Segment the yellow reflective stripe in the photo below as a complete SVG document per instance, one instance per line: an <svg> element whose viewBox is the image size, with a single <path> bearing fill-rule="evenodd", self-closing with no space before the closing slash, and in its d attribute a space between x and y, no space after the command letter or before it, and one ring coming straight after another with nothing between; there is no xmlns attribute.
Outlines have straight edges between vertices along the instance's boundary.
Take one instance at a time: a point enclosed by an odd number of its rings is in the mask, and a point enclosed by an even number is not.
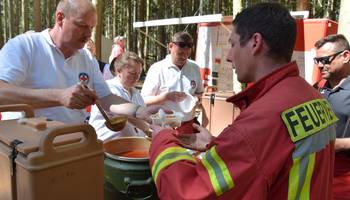
<svg viewBox="0 0 350 200"><path fill-rule="evenodd" d="M315 153L313 153L309 155L309 161L307 169L306 177L302 188L300 199L307 200L311 199L310 198L310 188L311 180L315 164Z"/></svg>
<svg viewBox="0 0 350 200"><path fill-rule="evenodd" d="M203 165L204 165L208 172L211 183L216 194L218 196L222 195L223 193L219 184L216 178L215 172L213 168L211 166L207 160L208 159L203 158L202 161Z"/></svg>
<svg viewBox="0 0 350 200"><path fill-rule="evenodd" d="M303 161L301 161L301 157L293 159L293 165L290 171L289 175L288 196L288 200L293 200L297 199L308 200L310 199L310 189L311 181L315 165L315 163L316 153L313 153L308 155L308 156L303 158Z"/></svg>
<svg viewBox="0 0 350 200"><path fill-rule="evenodd" d="M292 141L296 142L311 135L316 133L337 121L338 120L336 116L332 110L330 104L324 99L317 99L315 100L309 101L291 108L283 112L282 112L281 116L287 128Z"/></svg>
<svg viewBox="0 0 350 200"><path fill-rule="evenodd" d="M161 163L159 162L164 156L165 155L169 154L170 153L176 152L179 153L183 153L187 151L183 148L179 147L169 147L164 150L157 156L155 160L152 168L152 172L154 172L156 168L157 164Z"/></svg>
<svg viewBox="0 0 350 200"><path fill-rule="evenodd" d="M179 147L169 147L160 153L155 160L155 161L152 167L152 174L155 181L156 182L157 182L157 178L161 170L174 163L180 160L187 160L192 162L196 162L196 160L188 153L186 149Z"/></svg>
<svg viewBox="0 0 350 200"><path fill-rule="evenodd" d="M225 163L224 162L217 153L214 145L202 158L202 162L205 168L207 169L210 180L214 190L217 196L221 195L225 192L229 190L234 187L234 183L229 171Z"/></svg>
<svg viewBox="0 0 350 200"><path fill-rule="evenodd" d="M231 188L234 186L234 183L231 176L229 171L225 163L224 162L219 156L216 151L215 146L211 150L213 157L218 164L219 164L221 172L222 172L224 178L226 183L227 183L228 187Z"/></svg>
<svg viewBox="0 0 350 200"><path fill-rule="evenodd" d="M300 162L300 158L297 158L293 159L293 165L290 171L289 176L288 194L288 200L295 200L297 196L298 191L299 179L299 172Z"/></svg>

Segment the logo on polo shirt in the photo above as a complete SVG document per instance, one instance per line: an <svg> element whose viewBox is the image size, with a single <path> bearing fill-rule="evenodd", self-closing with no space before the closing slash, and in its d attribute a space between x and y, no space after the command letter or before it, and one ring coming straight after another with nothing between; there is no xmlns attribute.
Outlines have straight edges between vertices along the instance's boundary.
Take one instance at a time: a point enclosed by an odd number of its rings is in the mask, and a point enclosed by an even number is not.
<svg viewBox="0 0 350 200"><path fill-rule="evenodd" d="M190 84L192 89L195 89L197 85L195 81L193 80L191 80Z"/></svg>
<svg viewBox="0 0 350 200"><path fill-rule="evenodd" d="M87 73L83 72L82 71L79 75L79 82L86 85L89 83L89 75Z"/></svg>

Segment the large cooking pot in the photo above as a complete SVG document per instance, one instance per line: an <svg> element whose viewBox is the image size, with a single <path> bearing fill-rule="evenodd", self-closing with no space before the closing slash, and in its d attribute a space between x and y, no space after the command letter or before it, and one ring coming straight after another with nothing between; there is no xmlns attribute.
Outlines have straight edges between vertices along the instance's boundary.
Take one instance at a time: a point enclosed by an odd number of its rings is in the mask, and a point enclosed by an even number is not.
<svg viewBox="0 0 350 200"><path fill-rule="evenodd" d="M104 167L105 173L105 199L109 200L124 199L158 199L156 189L151 174L149 163L149 156L148 154L150 145L150 141L141 137L124 137L111 140L104 143L105 153Z"/></svg>

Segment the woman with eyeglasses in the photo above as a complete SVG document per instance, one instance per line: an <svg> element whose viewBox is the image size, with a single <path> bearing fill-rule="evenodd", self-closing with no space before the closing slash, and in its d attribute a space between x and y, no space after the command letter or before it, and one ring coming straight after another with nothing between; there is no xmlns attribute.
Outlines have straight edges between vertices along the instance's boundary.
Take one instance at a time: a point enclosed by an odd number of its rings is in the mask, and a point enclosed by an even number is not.
<svg viewBox="0 0 350 200"><path fill-rule="evenodd" d="M143 99L137 89L134 88L138 82L142 71L143 60L134 52L125 52L118 57L113 59L110 65L110 71L115 77L106 81L112 93L123 98L124 99L137 105L145 106ZM119 137L132 136L144 136L144 133L128 122L125 127L121 131L115 132L108 129L105 125L105 121L102 115L98 109L96 105L92 106L91 115L89 122L95 129L99 139L104 141Z"/></svg>
<svg viewBox="0 0 350 200"><path fill-rule="evenodd" d="M315 43L316 51L316 56L314 59L315 64L317 65L321 73L322 80L315 84L314 87L318 89L328 101L331 104L332 108L338 119L336 131L335 150L336 150L334 171L333 192L333 200L350 199L350 129L349 125L350 109L350 66L349 62L350 58L350 50L349 43L343 35L338 34L336 35L330 35L320 40Z"/></svg>

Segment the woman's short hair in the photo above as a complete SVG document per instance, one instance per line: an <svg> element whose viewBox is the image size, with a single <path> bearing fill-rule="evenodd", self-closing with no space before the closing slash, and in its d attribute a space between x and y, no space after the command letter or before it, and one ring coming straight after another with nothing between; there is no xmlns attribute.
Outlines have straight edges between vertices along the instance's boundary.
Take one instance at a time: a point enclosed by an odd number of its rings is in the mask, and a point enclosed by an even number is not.
<svg viewBox="0 0 350 200"><path fill-rule="evenodd" d="M117 36L113 39L113 43L116 43L121 40L126 40L126 37L122 36Z"/></svg>
<svg viewBox="0 0 350 200"><path fill-rule="evenodd" d="M137 53L131 52L125 51L127 52L122 53L120 56L116 57L111 61L110 66L110 70L113 75L116 76L116 72L119 71L128 66L130 60L132 60L143 65L144 63L143 59L136 54Z"/></svg>

